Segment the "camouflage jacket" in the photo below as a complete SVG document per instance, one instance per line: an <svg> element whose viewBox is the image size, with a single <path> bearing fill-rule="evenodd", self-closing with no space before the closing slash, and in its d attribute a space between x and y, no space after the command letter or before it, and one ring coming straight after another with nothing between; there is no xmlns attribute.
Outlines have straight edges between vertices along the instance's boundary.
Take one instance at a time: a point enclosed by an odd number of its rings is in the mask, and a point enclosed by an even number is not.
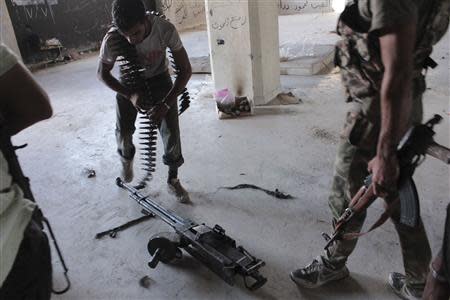
<svg viewBox="0 0 450 300"><path fill-rule="evenodd" d="M379 104L371 100L378 99L384 71L383 65L381 59L379 41L378 37L368 31L370 25L358 17L357 2L352 5L347 7L339 19L337 27L337 32L343 38L336 44L335 61L336 66L340 67L342 78L346 91L348 97L347 101L355 101L367 106L365 111L374 111L374 114L378 114ZM417 37L414 56L414 73L415 87L421 94L425 89L425 82L422 74L422 70L427 67L427 60L432 51L432 47L441 39L446 32L449 24L450 6L450 0L430 0L428 15L426 16L423 31L421 27L420 33Z"/></svg>

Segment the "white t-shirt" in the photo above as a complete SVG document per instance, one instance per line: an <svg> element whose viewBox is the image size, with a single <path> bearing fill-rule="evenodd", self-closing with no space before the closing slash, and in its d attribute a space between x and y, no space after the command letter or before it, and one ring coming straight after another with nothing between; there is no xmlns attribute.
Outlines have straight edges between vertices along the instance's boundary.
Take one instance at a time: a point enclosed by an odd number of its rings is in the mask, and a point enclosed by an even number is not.
<svg viewBox="0 0 450 300"><path fill-rule="evenodd" d="M183 46L178 33L174 25L168 21L160 17L148 13L147 17L151 25L151 31L147 37L139 44L136 45L139 61L146 68L145 76L147 79L167 71L168 67L168 61L166 57L166 49L168 48L174 51L180 50ZM117 58L120 54L113 50L112 43L113 45L114 35L119 34L117 31L110 30L105 36L102 42L99 58L102 62L109 64L114 64ZM156 57L152 62L148 57Z"/></svg>
<svg viewBox="0 0 450 300"><path fill-rule="evenodd" d="M9 172L8 164L0 150L0 267L0 287L2 286L14 263L18 250L23 238L24 231L31 219L32 214L35 208L35 204L29 200L24 198L23 193L19 186L12 182L12 178ZM11 51L2 44L0 44L0 78L18 63L17 59Z"/></svg>

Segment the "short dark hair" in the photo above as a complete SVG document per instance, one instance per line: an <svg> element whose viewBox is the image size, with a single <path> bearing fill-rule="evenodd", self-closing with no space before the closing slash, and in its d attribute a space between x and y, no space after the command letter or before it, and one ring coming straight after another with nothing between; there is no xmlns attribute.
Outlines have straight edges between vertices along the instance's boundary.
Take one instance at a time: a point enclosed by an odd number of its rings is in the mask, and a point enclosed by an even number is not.
<svg viewBox="0 0 450 300"><path fill-rule="evenodd" d="M114 25L118 27L118 29L122 31L126 31L130 29L137 24L142 22L145 18L146 14L145 6L141 0L114 0L112 7L112 17Z"/></svg>

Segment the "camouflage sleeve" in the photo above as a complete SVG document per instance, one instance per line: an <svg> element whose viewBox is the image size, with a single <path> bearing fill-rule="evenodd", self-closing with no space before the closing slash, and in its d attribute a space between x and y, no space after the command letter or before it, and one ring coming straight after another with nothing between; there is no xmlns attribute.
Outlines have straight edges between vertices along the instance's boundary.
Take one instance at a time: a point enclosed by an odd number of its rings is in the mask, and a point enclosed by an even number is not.
<svg viewBox="0 0 450 300"><path fill-rule="evenodd" d="M362 17L371 21L370 31L372 32L380 30L397 24L401 24L415 19L418 15L418 8L416 2L409 0L374 0L370 1L366 0L359 1L359 9Z"/></svg>

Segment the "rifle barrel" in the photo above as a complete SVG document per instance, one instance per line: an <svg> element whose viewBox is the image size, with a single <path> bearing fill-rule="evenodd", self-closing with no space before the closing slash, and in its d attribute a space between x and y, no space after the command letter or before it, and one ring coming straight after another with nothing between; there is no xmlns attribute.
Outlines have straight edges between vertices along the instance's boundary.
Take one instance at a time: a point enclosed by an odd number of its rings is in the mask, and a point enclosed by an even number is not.
<svg viewBox="0 0 450 300"><path fill-rule="evenodd" d="M447 164L450 164L450 149L435 142L433 142L427 149L427 154L433 157L442 161Z"/></svg>

